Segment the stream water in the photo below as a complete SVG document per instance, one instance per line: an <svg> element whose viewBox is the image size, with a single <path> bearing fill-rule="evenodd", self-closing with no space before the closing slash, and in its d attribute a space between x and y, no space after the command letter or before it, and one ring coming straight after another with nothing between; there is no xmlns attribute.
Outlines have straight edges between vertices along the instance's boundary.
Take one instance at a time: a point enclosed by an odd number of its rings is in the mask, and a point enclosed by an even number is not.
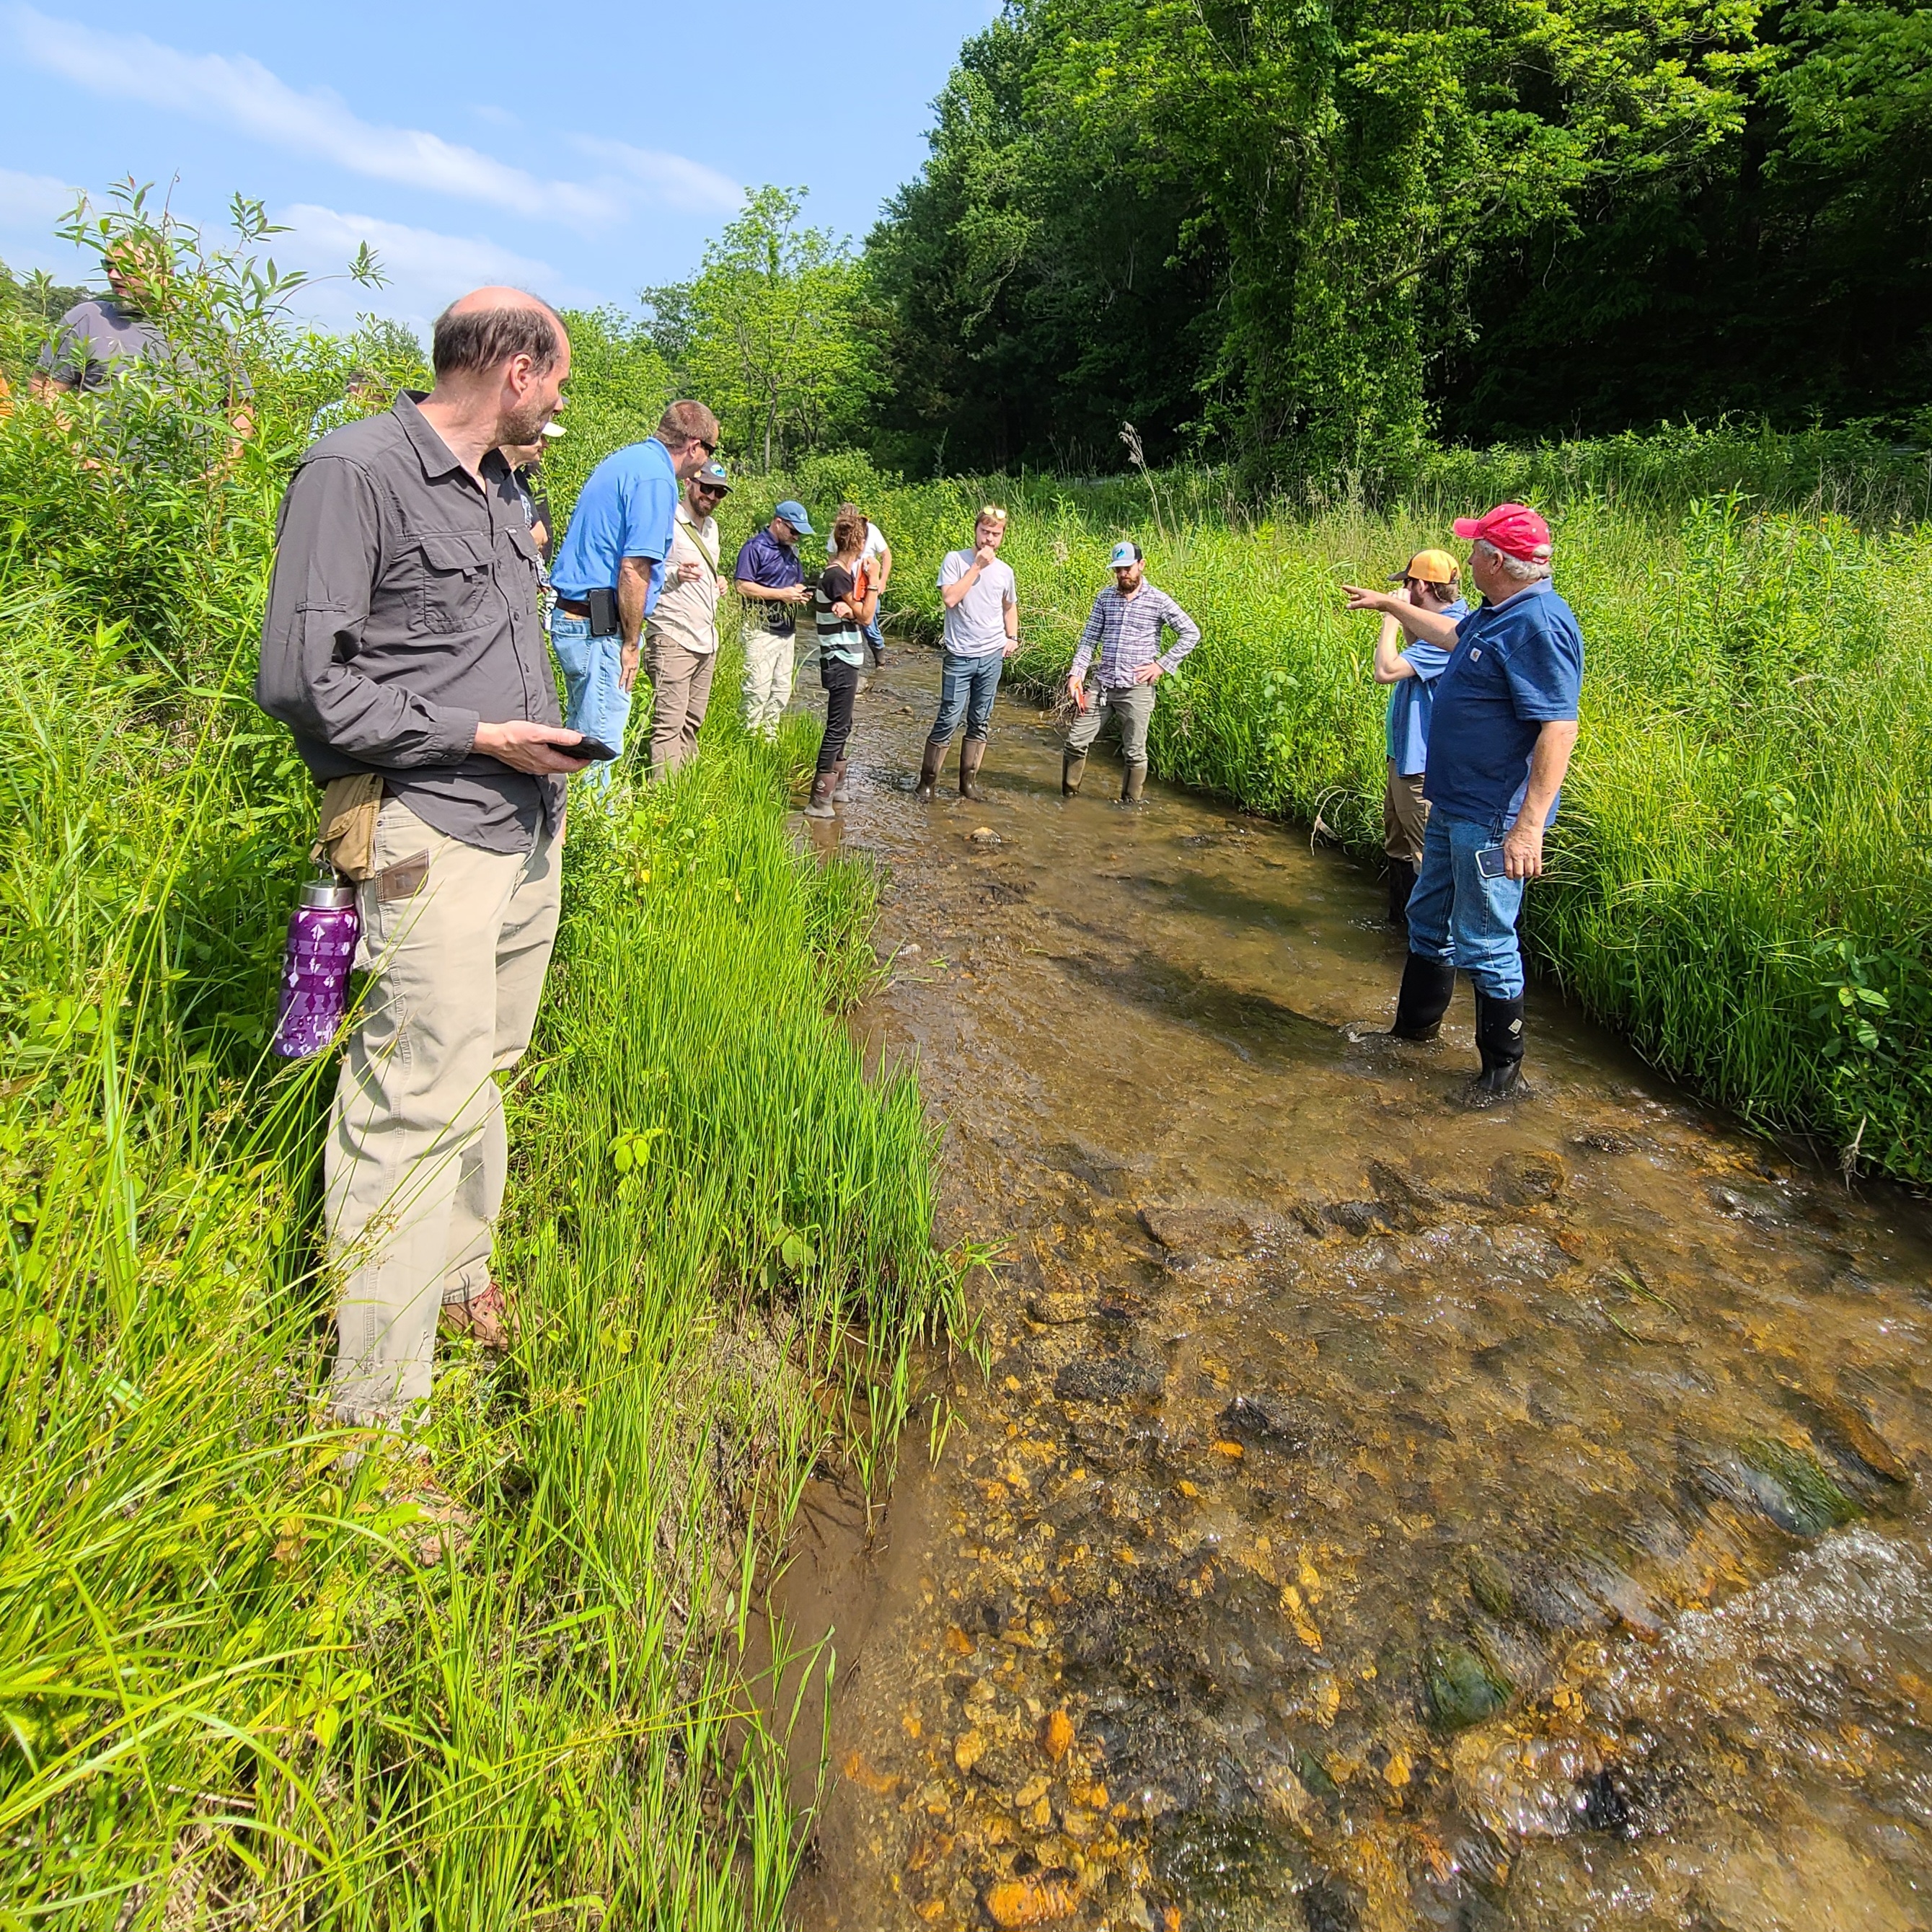
<svg viewBox="0 0 1932 1932"><path fill-rule="evenodd" d="M954 1421L936 1467L912 1434L882 1514L817 1487L780 1607L837 1649L830 1777L790 1916L805 1932L994 1924L1382 1932L1408 1927L1756 1932L1932 1926L1932 1523L1911 1475L1932 1454L1932 1228L1892 1190L1852 1190L1687 1099L1543 988L1530 994L1529 1101L1484 1114L1448 1104L1474 1060L1466 987L1436 1048L1356 1036L1388 1022L1402 954L1373 876L1288 829L1154 784L1138 812L1118 806L1118 764L1096 755L1080 799L1063 802L1052 722L1024 700L1000 704L979 805L910 796L938 680L935 653L902 648L860 703L851 803L834 834L890 868L880 940L897 958L862 1023L878 1052L916 1055L923 1089L948 1122L942 1236L1006 1238L1007 1262L984 1298L993 1372L953 1376Z"/></svg>

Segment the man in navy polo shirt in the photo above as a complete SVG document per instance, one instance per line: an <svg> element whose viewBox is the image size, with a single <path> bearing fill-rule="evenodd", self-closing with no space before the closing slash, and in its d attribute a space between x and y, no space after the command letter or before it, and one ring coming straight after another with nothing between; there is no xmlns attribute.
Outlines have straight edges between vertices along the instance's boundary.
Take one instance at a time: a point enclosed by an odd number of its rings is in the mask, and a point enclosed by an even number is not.
<svg viewBox="0 0 1932 1932"><path fill-rule="evenodd" d="M640 656L640 636L662 586L682 486L712 460L720 434L716 417L700 403L686 400L668 404L653 436L615 451L592 470L578 500L551 578L557 600L552 622L552 646L566 676L567 726L621 752ZM590 594L594 590L610 592L615 630L597 629ZM592 764L587 781L602 790L609 784L615 760Z"/></svg>
<svg viewBox="0 0 1932 1932"><path fill-rule="evenodd" d="M1522 966L1515 928L1526 881L1542 873L1544 831L1553 819L1575 740L1585 649L1576 616L1549 582L1552 546L1544 518L1523 505L1505 502L1478 518L1456 520L1455 535L1474 542L1468 574L1484 601L1478 611L1457 621L1370 590L1345 586L1349 608L1396 614L1411 633L1452 651L1436 688L1424 793L1432 807L1418 882L1408 904L1409 948L1392 1036L1417 1041L1436 1039L1453 994L1456 969L1468 972L1476 987L1480 1072L1466 1096L1469 1105L1486 1107L1520 1090L1524 1046Z"/></svg>

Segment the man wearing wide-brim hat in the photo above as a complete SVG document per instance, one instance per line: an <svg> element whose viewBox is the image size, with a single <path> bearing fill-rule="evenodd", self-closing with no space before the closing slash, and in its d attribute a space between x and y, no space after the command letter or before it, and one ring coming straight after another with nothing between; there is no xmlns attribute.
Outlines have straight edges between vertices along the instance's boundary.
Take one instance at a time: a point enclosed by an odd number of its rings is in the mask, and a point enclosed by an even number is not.
<svg viewBox="0 0 1932 1932"><path fill-rule="evenodd" d="M1504 502L1479 518L1456 520L1455 535L1472 542L1468 574L1484 602L1460 622L1379 591L1345 586L1348 607L1393 615L1414 634L1450 650L1450 659L1436 686L1424 791L1431 806L1419 879L1408 902L1409 949L1392 1035L1412 1041L1435 1039L1452 997L1456 970L1468 971L1475 985L1480 1071L1465 1095L1468 1105L1486 1107L1520 1090L1524 1048L1523 968L1515 928L1526 882L1544 871L1544 843L1575 743L1585 648L1575 615L1550 584L1552 537L1544 518L1528 506Z"/></svg>

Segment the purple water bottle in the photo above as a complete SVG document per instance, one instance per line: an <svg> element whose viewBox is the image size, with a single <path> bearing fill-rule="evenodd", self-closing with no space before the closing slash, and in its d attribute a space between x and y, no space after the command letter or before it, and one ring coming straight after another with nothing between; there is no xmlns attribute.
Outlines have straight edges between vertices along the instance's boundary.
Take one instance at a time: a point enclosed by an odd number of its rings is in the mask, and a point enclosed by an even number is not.
<svg viewBox="0 0 1932 1932"><path fill-rule="evenodd" d="M291 916L283 968L280 1009L272 1051L289 1059L309 1057L326 1048L332 1042L347 1010L349 976L360 934L355 890L330 872L304 885L298 908Z"/></svg>

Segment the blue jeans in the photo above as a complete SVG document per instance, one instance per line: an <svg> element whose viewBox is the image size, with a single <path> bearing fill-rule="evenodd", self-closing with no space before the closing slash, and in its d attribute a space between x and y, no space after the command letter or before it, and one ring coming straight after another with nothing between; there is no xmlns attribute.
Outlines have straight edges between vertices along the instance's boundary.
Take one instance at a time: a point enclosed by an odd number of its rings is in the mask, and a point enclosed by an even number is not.
<svg viewBox="0 0 1932 1932"><path fill-rule="evenodd" d="M585 733L622 752L632 697L619 687L621 643L617 637L592 638L587 617L558 609L554 614L551 628L552 646L566 681L566 728ZM591 764L584 775L586 782L602 790L609 785L616 761L601 761Z"/></svg>
<svg viewBox="0 0 1932 1932"><path fill-rule="evenodd" d="M868 646L875 662L883 656L884 641L881 627L875 618L874 621L860 627Z"/></svg>
<svg viewBox="0 0 1932 1932"><path fill-rule="evenodd" d="M935 742L948 742L964 716L968 738L984 740L988 735L992 714L1004 662L1003 653L966 658L947 652L944 656L941 698L931 736Z"/></svg>
<svg viewBox="0 0 1932 1932"><path fill-rule="evenodd" d="M1516 928L1525 882L1480 874L1476 855L1483 848L1499 847L1507 826L1500 817L1486 824L1449 820L1438 808L1429 817L1418 880L1408 904L1408 944L1412 952L1447 961L1470 974L1478 991L1492 999L1520 998L1526 982Z"/></svg>

